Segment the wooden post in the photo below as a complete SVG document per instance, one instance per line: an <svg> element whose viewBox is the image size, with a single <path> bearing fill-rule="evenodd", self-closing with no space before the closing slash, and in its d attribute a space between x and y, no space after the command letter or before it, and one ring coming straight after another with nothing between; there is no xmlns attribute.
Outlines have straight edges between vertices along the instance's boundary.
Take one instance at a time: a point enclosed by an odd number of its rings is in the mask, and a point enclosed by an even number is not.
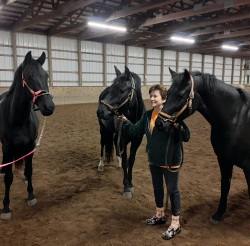
<svg viewBox="0 0 250 246"><path fill-rule="evenodd" d="M49 72L49 76L50 86L53 87L53 78L52 74L53 74L52 62L52 58L51 45L51 36L48 36L47 39L48 55L48 60Z"/></svg>
<svg viewBox="0 0 250 246"><path fill-rule="evenodd" d="M106 43L103 43L103 77L104 81L103 82L103 86L107 86L107 63L106 48Z"/></svg>
<svg viewBox="0 0 250 246"><path fill-rule="evenodd" d="M77 41L77 45L78 61L78 72L79 84L77 85L82 86L82 81L83 83L82 78L82 66L81 51L81 40L78 39Z"/></svg>

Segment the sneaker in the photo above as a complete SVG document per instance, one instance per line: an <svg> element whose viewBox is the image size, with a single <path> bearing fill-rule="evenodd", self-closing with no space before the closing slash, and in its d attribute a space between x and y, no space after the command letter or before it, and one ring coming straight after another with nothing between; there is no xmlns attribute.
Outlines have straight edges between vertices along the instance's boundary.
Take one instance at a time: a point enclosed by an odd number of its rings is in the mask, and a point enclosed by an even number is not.
<svg viewBox="0 0 250 246"><path fill-rule="evenodd" d="M165 240L169 240L175 237L175 235L179 234L181 231L181 227L179 226L178 228L174 228L170 226L167 230L167 231L164 232L162 236L163 239Z"/></svg>
<svg viewBox="0 0 250 246"><path fill-rule="evenodd" d="M165 215L159 218L154 215L152 218L148 219L146 219L146 224L149 225L155 225L162 224L166 223L167 220Z"/></svg>

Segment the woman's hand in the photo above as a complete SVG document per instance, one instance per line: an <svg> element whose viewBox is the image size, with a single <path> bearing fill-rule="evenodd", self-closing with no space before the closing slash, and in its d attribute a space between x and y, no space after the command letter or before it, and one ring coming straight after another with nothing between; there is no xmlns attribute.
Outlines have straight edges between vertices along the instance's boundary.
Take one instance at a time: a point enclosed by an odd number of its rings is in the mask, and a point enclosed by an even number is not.
<svg viewBox="0 0 250 246"><path fill-rule="evenodd" d="M179 130L182 131L183 131L183 127L178 123L174 123L174 127Z"/></svg>
<svg viewBox="0 0 250 246"><path fill-rule="evenodd" d="M174 127L178 129L179 127L179 123L174 123L174 125L173 123Z"/></svg>
<svg viewBox="0 0 250 246"><path fill-rule="evenodd" d="M127 120L127 119L124 115L120 115L116 117L118 118L117 119L122 122Z"/></svg>

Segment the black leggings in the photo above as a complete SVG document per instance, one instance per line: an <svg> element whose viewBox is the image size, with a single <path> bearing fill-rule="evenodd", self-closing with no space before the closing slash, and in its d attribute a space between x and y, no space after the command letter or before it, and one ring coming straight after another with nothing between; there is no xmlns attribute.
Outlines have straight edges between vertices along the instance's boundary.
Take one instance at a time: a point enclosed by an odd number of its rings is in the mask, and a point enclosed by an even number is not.
<svg viewBox="0 0 250 246"><path fill-rule="evenodd" d="M180 194L178 188L178 182L179 172L172 172L167 169L168 168L162 168L157 166L151 165L150 166L149 164L151 173L155 199L156 207L161 208L163 207L164 197L164 193L163 176L165 179L165 181L170 198L172 215L176 216L180 214Z"/></svg>

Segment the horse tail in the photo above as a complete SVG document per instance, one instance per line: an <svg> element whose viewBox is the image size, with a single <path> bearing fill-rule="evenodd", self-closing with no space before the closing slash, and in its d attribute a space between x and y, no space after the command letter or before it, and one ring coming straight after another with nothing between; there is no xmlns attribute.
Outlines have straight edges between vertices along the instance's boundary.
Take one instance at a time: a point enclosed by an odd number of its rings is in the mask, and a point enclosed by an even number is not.
<svg viewBox="0 0 250 246"><path fill-rule="evenodd" d="M114 147L113 132L109 131L106 131L105 136L105 146L104 144L105 148L105 154L107 163L109 163L113 161Z"/></svg>

